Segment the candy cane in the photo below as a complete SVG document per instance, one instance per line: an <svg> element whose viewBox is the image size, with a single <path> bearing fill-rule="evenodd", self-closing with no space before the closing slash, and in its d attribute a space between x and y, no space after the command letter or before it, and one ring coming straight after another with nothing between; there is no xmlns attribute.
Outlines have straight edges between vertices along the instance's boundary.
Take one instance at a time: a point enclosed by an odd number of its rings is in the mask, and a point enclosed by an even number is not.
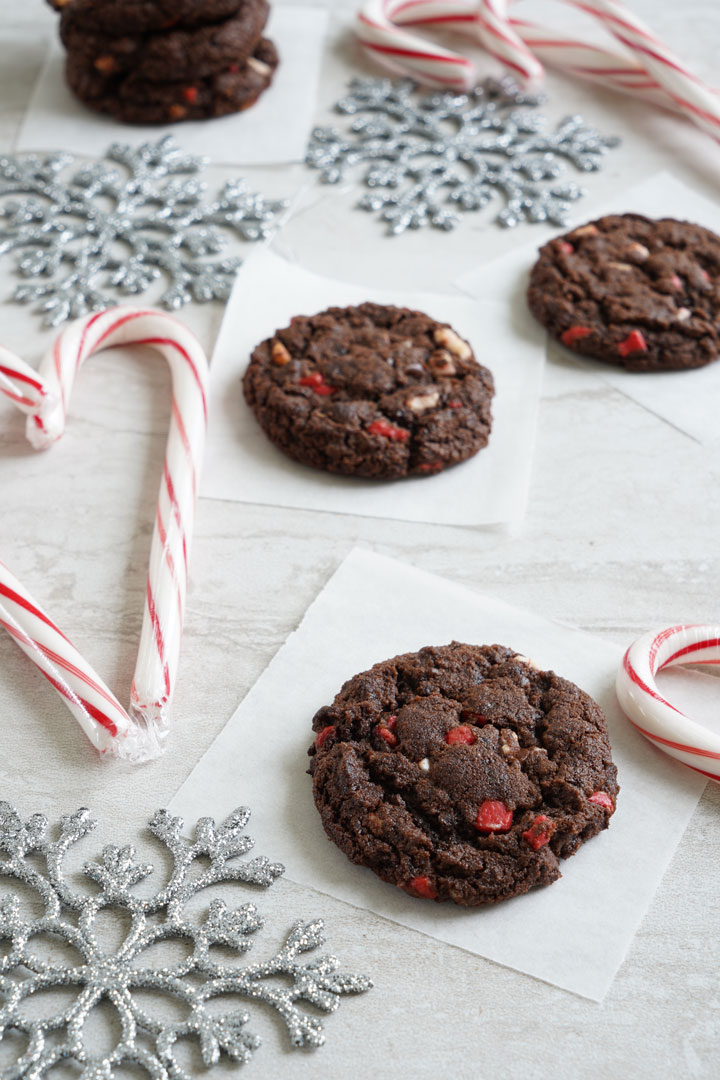
<svg viewBox="0 0 720 1080"><path fill-rule="evenodd" d="M589 4L581 0L569 0L577 7L599 19L609 32L633 53L650 75L655 77L670 99L691 117L697 125L715 137L720 137L720 102L716 94L691 72L682 63L639 19L622 4L612 0L590 0Z"/></svg>
<svg viewBox="0 0 720 1080"><path fill-rule="evenodd" d="M620 706L632 724L657 747L696 771L715 780L720 780L720 736L690 719L661 695L655 682L655 676L662 669L683 663L706 664L720 664L720 625L678 625L666 629L645 634L629 647L617 675L616 690Z"/></svg>
<svg viewBox="0 0 720 1080"><path fill-rule="evenodd" d="M489 53L527 80L543 77L543 66L533 55L510 23L507 14L507 0L487 0L476 4L477 31L481 42Z"/></svg>
<svg viewBox="0 0 720 1080"><path fill-rule="evenodd" d="M450 50L437 46L430 47L424 39L396 28L403 24L453 23L466 19L474 24L474 7L471 14L462 14L467 5L445 4L440 0L368 0L358 15L358 35L361 44L373 53L386 65L412 75L422 81L429 81L435 85L468 90L478 81L475 65L468 59ZM458 14L453 14L458 7L462 9Z"/></svg>
<svg viewBox="0 0 720 1080"><path fill-rule="evenodd" d="M192 333L175 318L160 311L119 307L78 320L65 329L36 371L8 350L0 348L0 391L28 415L26 434L34 448L43 450L62 435L73 384L81 364L94 353L117 346L150 345L162 354L170 365L172 381L172 412L150 554L142 630L129 707L127 712L53 621L0 562L0 622L57 689L89 738L101 752L139 762L160 754L169 725L169 710L176 679L188 576L188 564L199 473L207 423L206 393L208 372L205 354Z"/></svg>
<svg viewBox="0 0 720 1080"><path fill-rule="evenodd" d="M647 102L685 115L716 138L720 138L720 97L704 84L636 17L615 0L564 0L597 19L625 47L621 53L508 15L508 0L368 0L357 17L358 40L380 61L429 85L471 89L479 80L478 68L461 54L429 43L426 39L401 28L406 26L447 27L469 35L525 80L541 78L544 63L633 95Z"/></svg>

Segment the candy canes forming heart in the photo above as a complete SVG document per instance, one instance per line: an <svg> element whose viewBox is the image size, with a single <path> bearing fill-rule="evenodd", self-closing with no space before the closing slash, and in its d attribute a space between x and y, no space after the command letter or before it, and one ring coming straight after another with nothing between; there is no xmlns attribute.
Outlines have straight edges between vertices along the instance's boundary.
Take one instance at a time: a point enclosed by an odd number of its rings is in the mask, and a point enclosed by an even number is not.
<svg viewBox="0 0 720 1080"><path fill-rule="evenodd" d="M720 736L687 717L661 695L655 682L655 676L661 669L680 664L720 664L720 625L679 625L646 634L630 645L617 676L616 689L621 708L634 726L659 748L691 768L720 782Z"/></svg>
<svg viewBox="0 0 720 1080"><path fill-rule="evenodd" d="M594 18L623 46L623 51L616 51L509 15L510 0L366 0L357 17L356 30L360 43L385 64L424 83L449 89L470 90L480 79L474 63L457 52L429 43L425 37L409 32L406 27L453 29L473 37L493 56L525 80L542 78L544 63L631 94L655 105L681 112L716 139L720 139L720 97L684 66L680 59L622 4L616 0L563 0Z"/></svg>
<svg viewBox="0 0 720 1080"><path fill-rule="evenodd" d="M170 365L172 381L172 412L151 548L142 630L129 707L126 711L89 664L7 568L0 562L0 622L58 691L94 745L99 751L140 763L161 753L169 725L169 711L176 678L188 577L188 565L198 481L207 423L206 395L208 368L205 354L193 334L175 318L160 311L118 307L76 321L66 328L36 371L8 350L0 348L0 391L28 414L27 437L35 449L46 448L62 435L73 384L81 364L94 353L116 346L147 345L159 351Z"/></svg>

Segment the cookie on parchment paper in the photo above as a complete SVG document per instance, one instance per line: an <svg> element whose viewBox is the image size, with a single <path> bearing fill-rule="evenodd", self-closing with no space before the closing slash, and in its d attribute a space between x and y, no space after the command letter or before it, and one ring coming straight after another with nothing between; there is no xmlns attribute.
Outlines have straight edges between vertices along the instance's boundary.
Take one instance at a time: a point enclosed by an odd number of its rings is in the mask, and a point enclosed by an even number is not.
<svg viewBox="0 0 720 1080"><path fill-rule="evenodd" d="M233 16L248 0L49 0L52 7L61 12L68 25L87 31L119 35L167 30L178 27L186 28L209 24Z"/></svg>
<svg viewBox="0 0 720 1080"><path fill-rule="evenodd" d="M608 215L545 243L531 273L527 296L531 312L553 337L575 352L639 372L681 370L701 367L717 359L720 352L720 237L698 225L672 219L653 220L637 214Z"/></svg>
<svg viewBox="0 0 720 1080"><path fill-rule="evenodd" d="M60 22L60 38L75 66L93 69L98 75L111 77L131 73L139 80L158 82L175 82L187 80L192 84L198 79L244 65L252 55L260 40L269 12L267 0L244 0L237 12L222 22L190 28L171 29L161 33L129 33L118 35L86 29L77 19L71 20L64 16Z"/></svg>
<svg viewBox="0 0 720 1080"><path fill-rule="evenodd" d="M583 843L605 828L614 812L618 787L604 715L595 702L574 684L549 671L538 670L531 661L501 645L477 646L455 643L385 660L346 682L331 705L321 708L313 718L314 742L310 749L314 799L327 835L349 858L411 895L474 907L510 898L560 878L560 861L574 854Z"/></svg>
<svg viewBox="0 0 720 1080"><path fill-rule="evenodd" d="M366 302L355 307L329 309L315 316L298 316L255 349L243 381L245 398L270 441L295 461L334 473L382 479L432 475L467 459L487 445L491 428L491 402L494 391L492 374L475 359L471 346L450 327L418 311Z"/></svg>
<svg viewBox="0 0 720 1080"><path fill-rule="evenodd" d="M134 74L124 78L110 79L97 73L94 68L75 63L69 55L66 64L66 77L70 87L79 99L92 108L108 114L125 123L140 124L157 124L222 116L249 108L269 86L278 63L277 51L270 39L261 39L252 56L240 69L225 71L190 82L154 82L137 78Z"/></svg>

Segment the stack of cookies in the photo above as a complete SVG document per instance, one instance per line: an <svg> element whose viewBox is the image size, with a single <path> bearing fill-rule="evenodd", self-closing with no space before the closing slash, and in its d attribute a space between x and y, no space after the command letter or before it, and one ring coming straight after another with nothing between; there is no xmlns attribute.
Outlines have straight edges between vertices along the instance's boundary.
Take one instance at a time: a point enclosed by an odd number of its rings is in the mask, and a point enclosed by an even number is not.
<svg viewBox="0 0 720 1080"><path fill-rule="evenodd" d="M155 124L217 117L249 108L270 84L279 59L273 43L261 35L269 14L268 0L49 0L61 12L60 37L67 51L66 78L71 89L84 104L127 123Z"/></svg>

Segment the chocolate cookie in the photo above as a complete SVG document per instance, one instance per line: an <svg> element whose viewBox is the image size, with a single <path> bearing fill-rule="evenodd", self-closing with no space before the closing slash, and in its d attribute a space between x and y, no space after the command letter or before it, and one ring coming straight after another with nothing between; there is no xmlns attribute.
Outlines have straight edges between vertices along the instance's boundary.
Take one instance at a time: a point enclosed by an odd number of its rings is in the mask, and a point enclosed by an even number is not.
<svg viewBox="0 0 720 1080"><path fill-rule="evenodd" d="M240 69L252 55L259 42L269 11L267 0L242 0L237 13L223 22L192 29L180 29L159 33L113 36L106 33L88 31L62 17L60 25L61 40L77 65L92 68L102 76L115 76L130 72L139 80L157 82L189 80L193 86L196 80L228 70L234 65Z"/></svg>
<svg viewBox="0 0 720 1080"><path fill-rule="evenodd" d="M89 32L114 35L119 35L168 30L177 27L194 27L220 21L234 15L241 6L242 0L49 0L52 6L63 13L68 25Z"/></svg>
<svg viewBox="0 0 720 1080"><path fill-rule="evenodd" d="M720 237L700 226L671 219L654 220L635 214L605 216L545 244L529 278L528 301L531 312L555 338L574 351L636 371L658 371L697 368L716 360L720 351Z"/></svg>
<svg viewBox="0 0 720 1080"><path fill-rule="evenodd" d="M412 895L471 907L503 900L560 878L559 860L573 855L584 842L606 827L614 811L618 787L603 712L587 694L555 673L538 670L531 661L501 645L476 646L455 643L427 648L382 662L346 682L331 705L320 709L312 720L316 737L310 749L314 796L327 836L354 862Z"/></svg>
<svg viewBox="0 0 720 1080"><path fill-rule="evenodd" d="M125 123L157 124L221 116L243 110L251 106L270 84L279 60L274 45L267 39L261 39L252 56L239 70L230 70L188 83L178 82L157 83L137 78L133 75L110 79L67 56L66 73L68 84L79 99L92 108L108 114Z"/></svg>
<svg viewBox="0 0 720 1080"><path fill-rule="evenodd" d="M417 311L365 302L358 307L332 308L313 317L299 316L255 349L243 381L245 397L265 433L276 446L294 460L331 472L373 478L391 478L433 474L469 458L487 444L491 426L492 374L475 360L471 347L449 327Z"/></svg>

